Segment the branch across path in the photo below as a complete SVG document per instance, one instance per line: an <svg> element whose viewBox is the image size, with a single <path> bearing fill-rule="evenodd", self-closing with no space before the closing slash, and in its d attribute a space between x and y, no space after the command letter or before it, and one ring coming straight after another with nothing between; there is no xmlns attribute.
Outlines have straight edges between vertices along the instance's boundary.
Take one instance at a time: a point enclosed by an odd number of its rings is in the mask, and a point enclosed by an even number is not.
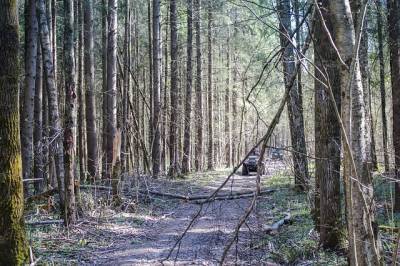
<svg viewBox="0 0 400 266"><path fill-rule="evenodd" d="M161 261L166 265L172 264L185 265L189 263L197 265L209 265L217 264L225 246L238 221L254 195L251 191L254 187L256 176L234 176L233 182L219 193L212 202L207 202L200 217L187 233L179 246L168 260L164 261L171 247L198 210L196 203L203 203L209 191L216 187L224 180L225 176L221 173L221 176L200 188L195 195L188 196L172 193L150 191L151 195L168 202L172 199L178 200L176 208L166 208L164 215L159 215L158 219L145 224L138 236L127 243L108 253L102 253L96 263L100 265L108 265L112 264L119 265L161 265ZM264 235L266 229L263 225L266 217L256 211L250 218L246 226L241 230L237 248L232 250L227 259L226 263L253 264L259 262L262 256L262 251L255 252L245 248L249 241L259 234ZM275 162L270 165L269 176L282 170L283 166L280 162ZM263 187L260 200L269 200L263 196L277 191ZM266 180L269 175L261 177Z"/></svg>

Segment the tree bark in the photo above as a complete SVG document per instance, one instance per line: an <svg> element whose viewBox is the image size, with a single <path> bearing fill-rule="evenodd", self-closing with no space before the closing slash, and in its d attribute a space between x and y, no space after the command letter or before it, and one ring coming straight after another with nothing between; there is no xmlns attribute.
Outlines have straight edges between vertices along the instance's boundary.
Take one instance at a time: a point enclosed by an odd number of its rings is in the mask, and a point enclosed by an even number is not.
<svg viewBox="0 0 400 266"><path fill-rule="evenodd" d="M376 1L377 9L377 21L378 43L378 55L379 61L380 87L381 105L382 127L382 132L383 152L384 160L385 172L389 172L389 165L388 142L388 138L387 134L388 132L386 112L386 99L385 76L385 67L383 41L383 33L382 10L382 5L380 0Z"/></svg>
<svg viewBox="0 0 400 266"><path fill-rule="evenodd" d="M84 0L84 61L85 83L86 93L85 97L86 103L86 118L87 162L88 171L91 177L92 178L96 178L98 174L98 149L97 142L96 109L96 104L95 91L96 93L95 80L94 55L93 24L93 0Z"/></svg>
<svg viewBox="0 0 400 266"><path fill-rule="evenodd" d="M33 170L33 161L34 151L33 147L34 109L34 102L35 88L36 74L37 52L38 24L37 22L35 1L31 0L25 0L25 21L26 25L25 30L25 75L22 111L21 136L22 158L23 174L23 178L26 179L32 178Z"/></svg>
<svg viewBox="0 0 400 266"><path fill-rule="evenodd" d="M393 138L395 158L395 167L396 179L400 179L400 43L399 39L400 29L400 16L399 12L400 4L397 0L387 0L388 14L387 18L389 41L390 65L391 75L392 97L393 121ZM395 181L395 201L394 208L396 212L400 212L400 183Z"/></svg>
<svg viewBox="0 0 400 266"><path fill-rule="evenodd" d="M171 44L170 48L171 60L171 72L170 83L171 81L170 98L171 108L169 140L169 151L170 163L169 176L174 178L177 174L178 168L178 159L179 161L177 150L177 138L178 108L178 94L179 90L178 85L178 40L177 13L176 0L170 0L170 14L171 36Z"/></svg>
<svg viewBox="0 0 400 266"><path fill-rule="evenodd" d="M182 164L182 170L183 174L187 174L190 170L191 152L190 145L191 147L191 120L192 98L192 94L193 74L192 67L193 45L192 47L193 39L193 30L192 26L193 20L192 16L193 16L193 0L187 0L187 62L186 69L187 67L186 84L185 109L184 132L184 144L183 151L184 149Z"/></svg>
<svg viewBox="0 0 400 266"><path fill-rule="evenodd" d="M44 171L45 167L43 162L44 158L44 152L43 129L43 113L42 109L43 103L43 78L42 57L40 41L37 39L37 53L36 74L35 89L34 112L34 132L33 136L34 146L34 179L42 179L35 182L35 192L40 194L43 190L44 180L45 176Z"/></svg>
<svg viewBox="0 0 400 266"><path fill-rule="evenodd" d="M65 113L64 146L64 157L65 179L65 203L66 207L65 220L66 225L74 224L77 218L76 215L74 180L75 160L75 148L76 144L74 135L76 130L76 98L75 69L74 46L74 6L72 0L64 0L64 64L65 86L65 96L66 106Z"/></svg>
<svg viewBox="0 0 400 266"><path fill-rule="evenodd" d="M340 124L336 115L334 103L339 111L340 109L340 92L341 86L340 81L339 68L336 64L337 60L335 51L330 44L328 36L321 22L322 18L331 33L333 29L331 14L327 12L328 8L329 0L319 0L318 2L323 18L319 15L314 25L314 39L315 79L314 83L315 89L315 157L318 158L315 162L315 181L316 185L315 194L315 205L314 218L316 226L320 234L320 240L323 247L330 249L338 248L342 241L341 222L340 181L340 163L341 143ZM334 97L335 103L331 98L329 91L330 89ZM326 88L325 84L329 84L330 88Z"/></svg>
<svg viewBox="0 0 400 266"><path fill-rule="evenodd" d="M230 37L229 28L228 30L227 46L226 57L226 62L227 74L225 92L224 101L225 99L225 122L224 126L225 136L225 162L227 167L230 167L232 162L232 153L231 148L232 150L231 135L231 125L230 120L231 122L230 109L230 76L231 72L230 65Z"/></svg>
<svg viewBox="0 0 400 266"><path fill-rule="evenodd" d="M114 146L116 142L115 141L117 125L117 0L108 0L108 40L107 63L107 132L107 178L112 178L113 170L113 165L116 147Z"/></svg>
<svg viewBox="0 0 400 266"><path fill-rule="evenodd" d="M108 99L107 94L108 96L107 85L107 67L108 45L108 0L102 0L102 13L101 11L102 17L102 93L102 152L102 177L105 178L107 177L107 161L108 163L107 154L107 128L108 124L107 119L108 109L107 105Z"/></svg>
<svg viewBox="0 0 400 266"><path fill-rule="evenodd" d="M212 69L213 65L212 58L212 28L212 2L213 1L209 0L207 8L208 18L208 33L207 37L208 47L208 139L207 170L214 170L214 159L213 126L214 121L213 120L214 116L213 115L213 87L212 80L213 76Z"/></svg>
<svg viewBox="0 0 400 266"><path fill-rule="evenodd" d="M361 24L358 24L357 33L355 30L349 0L341 0L329 2L329 9L333 16L335 36L336 43L341 57L347 65L340 64L341 88L341 108L343 125L344 129L343 136L344 148L343 178L345 182L346 202L346 215L348 227L349 249L349 261L350 265L380 265L380 257L379 250L377 246L377 237L374 232L374 215L375 207L373 199L373 194L372 179L369 172L367 148L368 143L367 132L365 102L362 80L356 44L359 41L360 35ZM360 14L362 19L364 12L364 2Z"/></svg>
<svg viewBox="0 0 400 266"><path fill-rule="evenodd" d="M308 174L307 153L305 141L304 129L303 110L301 97L298 84L294 84L292 89L290 91L288 106L289 120L292 146L294 151L292 155L293 157L295 184L301 189L306 190L308 186ZM293 73L295 64L294 61L294 48L292 44L286 45L292 33L291 27L290 0L280 0L279 3L278 8L280 23L280 37L281 47L285 48L283 58L283 63L285 86L288 86L289 82L289 78Z"/></svg>
<svg viewBox="0 0 400 266"><path fill-rule="evenodd" d="M200 15L201 4L200 0L194 0L194 21L196 45L196 72L195 89L196 93L195 116L195 129L196 133L195 150L195 167L196 171L202 170L203 144L203 113L202 106L203 108L202 93L202 62L201 39L201 13Z"/></svg>
<svg viewBox="0 0 400 266"><path fill-rule="evenodd" d="M18 22L18 5L16 0L0 0L0 57L2 61L0 65L0 95L1 99L0 104L0 193L0 265L22 265L27 262L28 254L28 248L25 234L24 219L24 200L22 178L22 169L21 148L19 126L20 126L19 105L19 89L18 84L19 79L18 48L19 36L18 31L19 27Z"/></svg>
<svg viewBox="0 0 400 266"><path fill-rule="evenodd" d="M157 178L160 173L160 158L161 160L160 151L160 111L160 90L161 68L161 48L160 25L161 21L160 20L160 0L153 0L153 25L152 29L153 35L153 81L152 96L153 104L152 127L153 134L152 149L152 159L153 165L152 174L153 178Z"/></svg>

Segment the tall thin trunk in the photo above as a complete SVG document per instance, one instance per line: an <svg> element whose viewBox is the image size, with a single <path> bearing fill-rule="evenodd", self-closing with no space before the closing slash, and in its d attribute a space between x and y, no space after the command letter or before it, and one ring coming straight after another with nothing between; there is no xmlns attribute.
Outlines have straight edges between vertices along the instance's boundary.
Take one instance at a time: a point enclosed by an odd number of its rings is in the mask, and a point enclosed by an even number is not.
<svg viewBox="0 0 400 266"><path fill-rule="evenodd" d="M169 144L170 168L169 175L172 177L176 176L178 167L177 164L179 160L177 150L177 138L178 108L178 90L179 92L178 83L178 38L177 19L176 0L170 0L170 14L171 36L171 45L170 49L171 57L171 77L170 81L171 83L170 98L171 108L169 140Z"/></svg>
<svg viewBox="0 0 400 266"><path fill-rule="evenodd" d="M152 29L153 35L153 81L152 96L153 104L152 127L153 134L152 149L152 157L153 167L152 172L153 178L157 178L160 173L160 128L159 121L160 123L160 90L161 68L161 48L160 25L161 22L160 17L161 16L160 9L160 0L153 0L153 25Z"/></svg>
<svg viewBox="0 0 400 266"><path fill-rule="evenodd" d="M0 0L0 57L2 61L0 65L0 96L2 100L0 102L0 157L0 213L0 265L21 265L25 264L28 257L28 249L25 232L23 211L24 207L22 177L21 148L19 126L20 126L19 107L19 102L18 98L19 94L18 82L19 78L18 49L19 33L17 1L13 0Z"/></svg>
<svg viewBox="0 0 400 266"><path fill-rule="evenodd" d="M383 33L382 10L382 5L380 0L376 1L377 9L377 20L378 42L378 54L380 70L380 88L381 104L382 126L382 133L383 151L385 171L388 172L389 170L389 165L388 142L388 137L387 135L388 131L386 113L386 99L385 76L385 67L383 41Z"/></svg>
<svg viewBox="0 0 400 266"><path fill-rule="evenodd" d="M335 62L337 60L335 51L330 44L328 35L326 33L321 22L322 18L319 15L314 27L314 32L315 40L314 44L315 74L316 78L315 85L315 157L320 158L315 161L315 181L316 185L315 194L315 210L314 214L315 222L320 233L321 244L326 248L334 249L339 247L342 239L341 226L340 178L340 164L341 142L340 125L335 112L335 107L329 93L329 89L323 85L328 83L333 94L338 110L340 110L340 80L339 69ZM330 0L319 0L319 4L326 25L331 33L333 29L331 15L326 11Z"/></svg>
<svg viewBox="0 0 400 266"><path fill-rule="evenodd" d="M86 93L85 97L86 103L86 130L87 134L86 138L87 142L87 161L88 171L91 177L96 179L98 171L98 149L97 142L96 109L96 100L95 96L96 92L95 81L94 54L93 25L93 0L84 0L84 61L85 83Z"/></svg>
<svg viewBox="0 0 400 266"><path fill-rule="evenodd" d="M149 146L152 147L153 137L153 121L152 123L153 115L153 69L154 71L153 64L153 56L154 58L153 51L153 36L152 23L153 23L152 19L151 4L152 0L148 0L148 15L148 45L149 67L149 87L148 85L149 93L149 102L150 104L149 109L150 107L149 113L150 111L149 118L148 136L149 142Z"/></svg>
<svg viewBox="0 0 400 266"><path fill-rule="evenodd" d="M77 8L77 18L76 29L78 37L78 45L76 58L77 79L78 102L77 111L77 125L78 129L77 136L78 137L77 144L77 155L78 157L76 161L79 162L79 174L76 175L76 194L77 202L80 203L80 191L79 186L81 182L86 182L87 175L86 164L87 160L86 153L86 144L87 142L85 137L86 135L85 106L84 83L84 68L83 64L84 52L84 25L83 3L78 0L76 10Z"/></svg>
<svg viewBox="0 0 400 266"><path fill-rule="evenodd" d="M118 143L115 140L117 132L117 28L117 0L108 0L108 40L107 63L107 133L107 177L110 178L112 177L113 169L113 165L115 161L116 149L118 148L114 146Z"/></svg>
<svg viewBox="0 0 400 266"><path fill-rule="evenodd" d="M192 44L193 40L193 32L192 23L193 21L192 16L193 0L187 0L187 63L186 67L187 71L186 80L185 110L184 131L184 144L183 151L184 149L182 164L182 173L187 174L190 170L190 163L191 155L190 157L191 149L190 150L191 143L191 120L192 98L192 81L193 77L192 68L192 62L193 48Z"/></svg>
<svg viewBox="0 0 400 266"><path fill-rule="evenodd" d="M64 9L65 14L64 19L64 64L65 86L65 95L66 107L65 112L64 147L64 157L65 179L65 186L66 224L74 224L76 221L76 212L74 188L75 152L75 148L76 144L74 135L76 130L76 97L75 70L74 45L74 15L73 0L64 0Z"/></svg>
<svg viewBox="0 0 400 266"><path fill-rule="evenodd" d="M390 63L391 76L392 94L393 123L393 138L395 158L395 166L396 178L400 180L400 43L399 39L400 29L400 13L399 15L400 3L395 0L387 0L388 12L388 17L387 17L389 41ZM396 181L395 186L395 211L400 211L400 183Z"/></svg>
<svg viewBox="0 0 400 266"><path fill-rule="evenodd" d="M231 147L232 149L231 136L231 125L230 120L231 122L230 108L231 104L230 103L230 76L231 72L230 67L230 37L229 28L228 31L226 58L226 62L227 74L225 92L224 101L225 99L225 111L224 109L225 117L225 122L224 126L225 136L225 162L227 167L230 167L232 162L232 154Z"/></svg>
<svg viewBox="0 0 400 266"><path fill-rule="evenodd" d="M289 97L288 108L290 130L291 136L291 140L294 152L292 154L295 180L295 184L301 189L307 189L308 185L308 176L307 153L305 141L304 128L303 112L301 92L299 89L298 84L295 84L290 91ZM283 60L285 86L289 86L289 77L294 74L295 65L294 60L294 47L290 44L286 46L286 44L292 33L291 27L290 0L280 0L278 6L280 22L280 32L281 30L280 39L282 48L286 47L284 51Z"/></svg>
<svg viewBox="0 0 400 266"><path fill-rule="evenodd" d="M348 137L343 139L344 145L344 150L343 177L345 182L346 200L346 215L348 227L349 245L349 259L350 265L380 265L380 256L374 228L374 209L372 179L369 172L369 166L367 150L368 143L367 132L365 103L361 72L359 62L359 58L353 54L359 39L362 22L358 24L357 32L355 31L349 0L341 0L339 1L330 1L329 6L329 11L333 16L335 39L338 49L343 60L347 65L340 64L341 88L341 113L344 129L344 133ZM359 18L363 18L364 12L364 3ZM345 142L350 139L349 148Z"/></svg>
<svg viewBox="0 0 400 266"><path fill-rule="evenodd" d="M212 28L212 1L210 0L208 2L208 7L207 11L208 15L208 34L207 38L208 46L208 150L207 159L208 157L207 166L208 171L214 169L214 159L213 126L214 121L213 110L213 76L212 69L213 65L212 58Z"/></svg>
<svg viewBox="0 0 400 266"><path fill-rule="evenodd" d="M43 112L42 108L43 104L43 77L42 60L42 56L40 44L40 40L37 40L37 53L36 74L35 89L34 112L34 132L33 136L34 146L34 178L39 180L35 182L35 193L41 193L43 189L44 180L45 176L44 171L44 165L43 161L44 157L43 152L44 154L43 127Z"/></svg>
<svg viewBox="0 0 400 266"><path fill-rule="evenodd" d="M102 152L101 156L102 158L102 177L106 179L108 169L107 168L107 161L108 163L107 154L107 128L108 124L107 119L108 108L107 105L108 99L107 94L108 96L107 85L107 66L108 44L108 0L102 0L102 13L101 11L102 19L102 93Z"/></svg>
<svg viewBox="0 0 400 266"><path fill-rule="evenodd" d="M36 75L37 49L38 27L35 1L31 0L25 0L25 18L26 24L25 31L25 74L24 87L21 123L21 141L22 155L23 177L25 179L31 178L33 173L33 164L34 148L33 150L34 106L35 85Z"/></svg>
<svg viewBox="0 0 400 266"><path fill-rule="evenodd" d="M195 129L196 133L195 150L195 165L196 171L202 170L203 159L202 161L203 154L203 114L202 76L202 62L201 39L201 12L200 14L201 6L201 0L194 0L194 21L196 45L196 72L195 89L196 93L195 116Z"/></svg>
<svg viewBox="0 0 400 266"><path fill-rule="evenodd" d="M62 144L63 137L63 133L61 125L59 110L58 93L54 78L54 71L53 58L50 46L49 28L48 27L44 0L38 0L37 12L38 12L41 45L42 47L43 65L45 72L46 87L47 91L49 116L49 124L50 128L49 132L49 136L52 141L50 147L50 151L54 158L56 175L60 199L60 208L62 213L64 213L65 204L64 181L64 166L63 143Z"/></svg>

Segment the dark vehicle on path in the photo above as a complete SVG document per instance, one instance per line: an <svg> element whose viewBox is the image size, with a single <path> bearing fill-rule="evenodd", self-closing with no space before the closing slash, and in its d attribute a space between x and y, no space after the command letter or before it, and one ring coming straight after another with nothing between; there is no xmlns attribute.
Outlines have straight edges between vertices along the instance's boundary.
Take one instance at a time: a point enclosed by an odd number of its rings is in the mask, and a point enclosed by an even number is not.
<svg viewBox="0 0 400 266"><path fill-rule="evenodd" d="M253 151L245 161L242 166L242 175L246 176L249 175L250 172L257 172L257 166L260 155L258 151L256 150L257 151ZM262 168L261 174L264 174L265 171L264 170L265 166L263 161L262 165L263 169Z"/></svg>
<svg viewBox="0 0 400 266"><path fill-rule="evenodd" d="M283 160L283 150L278 148L273 148L271 152L271 159L276 160Z"/></svg>

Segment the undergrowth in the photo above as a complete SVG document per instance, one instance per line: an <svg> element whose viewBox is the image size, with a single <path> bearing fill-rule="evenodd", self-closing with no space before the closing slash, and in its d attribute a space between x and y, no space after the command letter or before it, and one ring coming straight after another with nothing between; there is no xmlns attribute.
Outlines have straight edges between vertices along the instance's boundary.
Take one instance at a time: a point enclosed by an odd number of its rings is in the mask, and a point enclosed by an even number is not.
<svg viewBox="0 0 400 266"><path fill-rule="evenodd" d="M319 240L318 235L314 230L314 226L312 218L310 214L311 210L307 194L294 190L292 178L284 172L281 172L268 178L263 181L264 185L270 188L275 188L278 190L271 194L266 201L263 201L260 208L269 214L265 216L272 219L265 220L265 224L271 224L282 218L285 213L291 213L291 219L289 224L283 225L278 232L264 237L261 244L267 247L266 260L271 260L278 264L291 265L347 265L346 258L341 254L319 248Z"/></svg>

